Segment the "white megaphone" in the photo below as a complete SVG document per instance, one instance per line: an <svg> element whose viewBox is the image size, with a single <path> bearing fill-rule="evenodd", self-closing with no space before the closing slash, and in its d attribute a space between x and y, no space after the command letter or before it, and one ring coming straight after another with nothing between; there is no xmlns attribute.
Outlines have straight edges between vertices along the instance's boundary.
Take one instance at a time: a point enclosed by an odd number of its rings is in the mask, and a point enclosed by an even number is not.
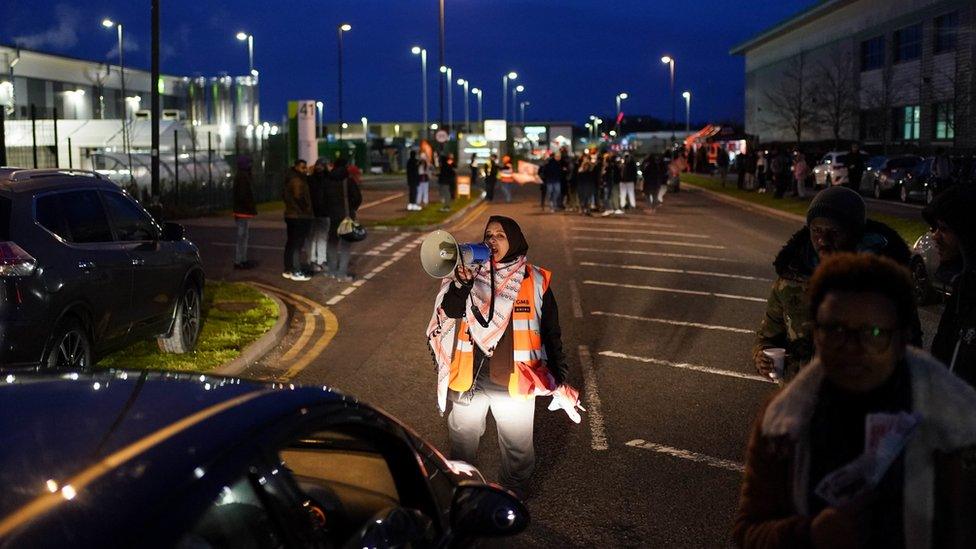
<svg viewBox="0 0 976 549"><path fill-rule="evenodd" d="M449 232L437 230L425 237L421 245L420 252L422 266L426 273L435 278L444 278L452 275L459 264L469 268L488 262L491 256L491 250L487 245L481 242L475 243L459 243Z"/></svg>

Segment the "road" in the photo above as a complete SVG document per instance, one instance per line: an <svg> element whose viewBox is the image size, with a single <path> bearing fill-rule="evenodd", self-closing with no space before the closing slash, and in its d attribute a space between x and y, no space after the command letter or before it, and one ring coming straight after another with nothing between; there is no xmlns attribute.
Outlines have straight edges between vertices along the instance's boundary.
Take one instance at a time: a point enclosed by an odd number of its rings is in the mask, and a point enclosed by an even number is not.
<svg viewBox="0 0 976 549"><path fill-rule="evenodd" d="M563 412L548 412L548 398L538 398L536 418L537 468L528 502L534 520L528 531L508 546L633 546L710 547L726 545L736 503L746 438L758 408L777 386L755 375L749 360L751 344L773 276L771 259L799 224L722 203L697 190L667 196L661 212L609 218L541 213L535 186L519 191L513 204L481 205L449 229L462 240L478 240L490 212L517 218L529 241L531 261L552 270L571 382L582 389L586 410L581 425L572 424ZM200 244L210 277L259 281L284 297L297 320L282 345L248 375L330 385L386 409L443 450L448 448L446 421L436 411L434 370L424 337L438 283L422 272L417 255L420 233L374 233L356 248L353 268L360 276L351 286L320 278L304 283L282 280L279 268L284 229L274 223L252 231L253 252L264 266L254 271L230 271L233 229L227 226L190 226L190 233ZM490 421L478 465L490 479L497 475L498 448ZM925 311L922 323L930 336L936 312Z"/></svg>

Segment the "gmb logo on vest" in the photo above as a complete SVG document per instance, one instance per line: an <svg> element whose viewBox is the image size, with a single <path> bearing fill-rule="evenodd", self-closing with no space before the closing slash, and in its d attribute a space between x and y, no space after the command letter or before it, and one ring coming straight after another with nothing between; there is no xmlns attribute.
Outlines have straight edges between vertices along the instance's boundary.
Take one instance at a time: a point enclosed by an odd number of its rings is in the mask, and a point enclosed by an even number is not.
<svg viewBox="0 0 976 549"><path fill-rule="evenodd" d="M524 299L517 299L515 305L514 312L519 313L527 313L531 312L531 308L530 308L528 300Z"/></svg>

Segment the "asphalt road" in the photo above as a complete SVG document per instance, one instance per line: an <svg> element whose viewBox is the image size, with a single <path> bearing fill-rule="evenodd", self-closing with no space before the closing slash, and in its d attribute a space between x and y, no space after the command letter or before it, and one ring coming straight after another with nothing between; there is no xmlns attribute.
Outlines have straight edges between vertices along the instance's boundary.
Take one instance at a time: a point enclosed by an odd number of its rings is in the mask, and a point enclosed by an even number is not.
<svg viewBox="0 0 976 549"><path fill-rule="evenodd" d="M731 519L735 510L746 438L757 410L777 386L756 376L749 361L750 347L773 276L771 259L799 224L735 207L693 190L666 196L663 208L653 216L639 213L609 218L541 213L535 185L517 192L515 202L480 208L450 229L462 240L478 240L490 212L517 218L530 244L529 260L552 271L571 383L581 389L587 410L580 425L572 424L563 412L548 412L549 398L537 398L536 429L537 468L528 502L533 522L526 534L498 546L541 547L595 546L710 547L727 545ZM289 375L294 381L330 385L386 409L443 450L448 448L446 421L436 410L434 369L424 336L439 283L423 274L418 261L419 233L374 233L357 247L352 266L360 279L352 285L317 278L303 284L279 277L283 227L269 224L252 230L252 254L262 265L253 271L230 271L232 227L190 226L190 235L199 242L211 277L255 280L282 289L297 320L282 345L248 374L269 379ZM498 450L491 421L478 465L490 479L497 476ZM937 312L923 312L923 327L931 337Z"/></svg>

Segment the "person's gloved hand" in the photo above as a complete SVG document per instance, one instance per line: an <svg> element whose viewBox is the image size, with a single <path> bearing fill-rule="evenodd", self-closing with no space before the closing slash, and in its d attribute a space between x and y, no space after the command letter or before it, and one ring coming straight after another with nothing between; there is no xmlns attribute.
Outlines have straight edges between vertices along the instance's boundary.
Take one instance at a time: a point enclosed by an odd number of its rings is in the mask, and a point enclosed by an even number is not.
<svg viewBox="0 0 976 549"><path fill-rule="evenodd" d="M567 384L562 384L555 389L551 394L552 400L547 410L554 411L560 409L564 410L572 421L578 424L581 420L581 417L577 410L586 411L579 401L579 392L574 388Z"/></svg>

